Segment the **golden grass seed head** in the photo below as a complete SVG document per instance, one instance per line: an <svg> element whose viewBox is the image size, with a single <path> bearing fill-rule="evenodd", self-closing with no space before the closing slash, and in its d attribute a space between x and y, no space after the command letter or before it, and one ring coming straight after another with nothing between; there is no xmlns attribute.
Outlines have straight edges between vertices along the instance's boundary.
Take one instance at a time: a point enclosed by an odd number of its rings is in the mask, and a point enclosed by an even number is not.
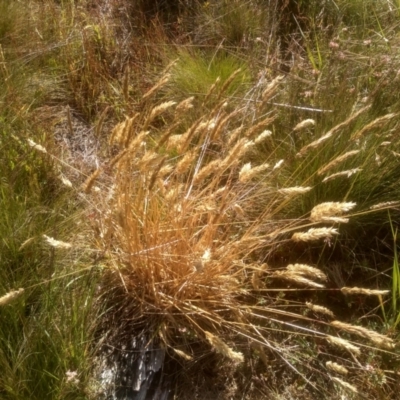
<svg viewBox="0 0 400 400"><path fill-rule="evenodd" d="M276 118L275 116L271 117L267 117L262 120L256 124L250 127L246 130L244 134L247 138L251 138L262 129L263 129L272 123Z"/></svg>
<svg viewBox="0 0 400 400"><path fill-rule="evenodd" d="M167 157L165 155L164 158L163 156L156 167L155 167L150 179L149 188L150 191L153 187L156 181L160 171L162 167L165 162Z"/></svg>
<svg viewBox="0 0 400 400"><path fill-rule="evenodd" d="M177 197L182 193L184 185L182 184L178 184L180 185L174 185L174 188L172 188L166 193L165 198L168 201L176 201Z"/></svg>
<svg viewBox="0 0 400 400"><path fill-rule="evenodd" d="M341 223L347 223L349 222L349 218L341 217L322 217L321 220L321 222Z"/></svg>
<svg viewBox="0 0 400 400"><path fill-rule="evenodd" d="M173 166L169 164L164 164L166 165L163 165L158 174L159 177L162 178L166 176L167 175L171 174L174 168Z"/></svg>
<svg viewBox="0 0 400 400"><path fill-rule="evenodd" d="M214 92L221 79L220 77L217 77L214 83L212 84L207 92L203 102L203 105L206 104L209 98Z"/></svg>
<svg viewBox="0 0 400 400"><path fill-rule="evenodd" d="M358 393L358 389L354 386L344 381L339 378L335 377L332 377L331 379L336 382L340 384L340 385L346 389L347 389L354 393Z"/></svg>
<svg viewBox="0 0 400 400"><path fill-rule="evenodd" d="M287 188L279 189L278 192L279 193L289 196L290 196L307 193L308 192L313 188L311 187L289 187Z"/></svg>
<svg viewBox="0 0 400 400"><path fill-rule="evenodd" d="M248 150L253 146L254 146L254 142L250 141L246 138L242 138L237 142L228 154L222 161L223 168L227 168L233 165L236 165Z"/></svg>
<svg viewBox="0 0 400 400"><path fill-rule="evenodd" d="M334 228L328 228L325 227L321 228L312 228L310 229L306 232L297 232L292 235L292 240L296 242L298 242L305 241L305 242L323 239L330 239L334 236L339 234L339 232Z"/></svg>
<svg viewBox="0 0 400 400"><path fill-rule="evenodd" d="M86 194L90 193L91 190L96 180L102 171L102 169L100 168L98 168L89 176L83 185L83 189Z"/></svg>
<svg viewBox="0 0 400 400"><path fill-rule="evenodd" d="M394 341L390 338L384 335L380 334L376 332L363 327L341 322L342 321L331 321L331 325L338 329L344 330L345 331L362 337L368 339L378 346L384 348L391 350L395 347Z"/></svg>
<svg viewBox="0 0 400 400"><path fill-rule="evenodd" d="M360 348L354 345L347 340L338 337L332 336L328 335L330 336L327 336L327 341L331 344L341 349L344 349L350 352L355 355L360 356L361 352Z"/></svg>
<svg viewBox="0 0 400 400"><path fill-rule="evenodd" d="M335 126L336 127L331 128L328 134L335 135L353 122L362 114L369 110L371 108L371 104L366 106L360 109L353 114L344 121Z"/></svg>
<svg viewBox="0 0 400 400"><path fill-rule="evenodd" d="M355 294L372 295L380 296L382 295L386 295L390 294L390 290L375 290L362 288L354 287L344 287L342 288L341 289L342 293L346 294L347 295Z"/></svg>
<svg viewBox="0 0 400 400"><path fill-rule="evenodd" d="M309 286L315 288L322 288L326 287L322 284L313 281L309 279L304 277L302 274L298 274L292 271L285 270L283 271L276 271L270 274L269 277L274 278L284 279L287 280L303 285Z"/></svg>
<svg viewBox="0 0 400 400"><path fill-rule="evenodd" d="M72 244L66 242L60 241L46 235L43 235L44 238L48 244L52 247L62 249L68 249L72 248Z"/></svg>
<svg viewBox="0 0 400 400"><path fill-rule="evenodd" d="M400 205L400 201L387 201L389 202L384 202L378 203L374 205L369 208L371 210L376 210L390 208L395 207Z"/></svg>
<svg viewBox="0 0 400 400"><path fill-rule="evenodd" d="M235 78L241 71L243 69L239 68L236 70L226 79L221 88L218 98L226 91L231 84Z"/></svg>
<svg viewBox="0 0 400 400"><path fill-rule="evenodd" d="M248 182L262 172L270 168L270 165L266 163L257 167L251 168L251 163L246 163L242 168L239 173L239 181L242 183L246 183Z"/></svg>
<svg viewBox="0 0 400 400"><path fill-rule="evenodd" d="M24 289L23 288L19 288L21 289L11 291L0 297L0 306L3 306L8 304L15 300L15 299L19 297L24 293Z"/></svg>
<svg viewBox="0 0 400 400"><path fill-rule="evenodd" d="M129 151L128 149L125 149L123 150L111 159L107 167L110 169L111 169L120 162Z"/></svg>
<svg viewBox="0 0 400 400"><path fill-rule="evenodd" d="M344 177L342 176L349 178L353 175L357 173L362 171L362 169L360 168L356 168L352 169L335 173L328 176L323 179L322 182L325 183L339 177Z"/></svg>
<svg viewBox="0 0 400 400"><path fill-rule="evenodd" d="M160 156L156 152L152 150L149 150L144 153L142 157L137 163L139 167L143 173L148 173L152 166L160 160Z"/></svg>
<svg viewBox="0 0 400 400"><path fill-rule="evenodd" d="M230 132L227 145L228 148L236 142L242 132L244 128L244 125L241 125Z"/></svg>
<svg viewBox="0 0 400 400"><path fill-rule="evenodd" d="M359 150L353 150L347 152L342 155L337 157L333 160L324 166L320 168L317 172L318 175L321 175L325 173L329 170L335 167L343 162L349 158L359 153L361 151Z"/></svg>
<svg viewBox="0 0 400 400"><path fill-rule="evenodd" d="M282 158L281 160L277 161L274 166L273 169L274 170L278 169L283 165L284 161Z"/></svg>
<svg viewBox="0 0 400 400"><path fill-rule="evenodd" d="M205 334L208 341L214 348L217 352L230 359L236 363L243 363L244 361L244 357L242 353L238 352L236 352L229 347L225 342L218 337L214 335L210 332L205 331Z"/></svg>
<svg viewBox="0 0 400 400"><path fill-rule="evenodd" d="M316 305L309 302L306 302L306 306L311 310L317 313L324 314L329 316L333 318L335 317L332 311L327 308L323 306Z"/></svg>
<svg viewBox="0 0 400 400"><path fill-rule="evenodd" d="M209 124L209 120L203 120L203 118L200 118L191 125L184 134L181 135L181 139L178 145L177 149L181 155L182 154L185 153L189 146L192 141L193 138L201 133L206 130Z"/></svg>
<svg viewBox="0 0 400 400"><path fill-rule="evenodd" d="M193 357L190 355L186 353L181 350L175 349L176 348L172 348L172 349L177 355L186 360L189 361L193 360Z"/></svg>
<svg viewBox="0 0 400 400"><path fill-rule="evenodd" d="M336 217L341 215L353 209L357 204L353 202L325 202L320 204L319 204L312 209L310 216L310 220L313 222L318 222L322 221L326 218Z"/></svg>
<svg viewBox="0 0 400 400"><path fill-rule="evenodd" d="M259 144L263 142L272 135L272 131L268 130L264 130L262 133L257 136L255 140L254 139L255 144Z"/></svg>
<svg viewBox="0 0 400 400"><path fill-rule="evenodd" d="M166 84L170 80L171 76L171 74L167 73L165 73L159 80L156 84L145 93L142 98L145 99L149 97L154 93L157 91Z"/></svg>
<svg viewBox="0 0 400 400"><path fill-rule="evenodd" d="M261 288L263 285L263 284L260 278L261 275L259 271L254 271L252 275L251 283L253 288L253 289L257 290Z"/></svg>
<svg viewBox="0 0 400 400"><path fill-rule="evenodd" d="M314 278L321 279L319 280L327 281L327 277L322 271L317 268L310 266L306 264L301 264L295 263L297 264L290 264L285 268L289 271L290 271L294 272L292 273L304 275Z"/></svg>
<svg viewBox="0 0 400 400"><path fill-rule="evenodd" d="M264 90L262 94L262 100L265 102L269 100L275 93L279 85L284 78L284 75L279 75L270 82Z"/></svg>
<svg viewBox="0 0 400 400"><path fill-rule="evenodd" d="M129 146L129 151L131 154L135 152L139 151L140 148L145 141L149 133L149 131L140 131L135 138L130 141Z"/></svg>
<svg viewBox="0 0 400 400"><path fill-rule="evenodd" d="M327 140L332 137L332 135L329 131L328 133L324 135L318 139L304 146L296 155L297 158L303 157L310 149L314 149L318 147Z"/></svg>
<svg viewBox="0 0 400 400"><path fill-rule="evenodd" d="M155 147L155 151L158 151L168 140L175 130L179 125L179 122L174 122L167 128L158 140L156 145Z"/></svg>
<svg viewBox="0 0 400 400"><path fill-rule="evenodd" d="M112 145L115 143L119 143L120 142L120 138L125 125L125 122L120 122L122 123L118 123L113 129L111 133L111 135L109 139L109 144Z"/></svg>
<svg viewBox="0 0 400 400"><path fill-rule="evenodd" d="M193 108L193 103L194 97L192 96L182 101L176 106L175 111L177 115L181 114L187 111L188 110Z"/></svg>
<svg viewBox="0 0 400 400"><path fill-rule="evenodd" d="M179 134L174 134L176 135L171 135L168 137L166 146L167 150L179 149L182 142L184 138L183 135Z"/></svg>
<svg viewBox="0 0 400 400"><path fill-rule="evenodd" d="M29 146L36 150L45 154L47 154L47 152L46 148L38 144L31 139L27 139Z"/></svg>
<svg viewBox="0 0 400 400"><path fill-rule="evenodd" d="M148 125L158 116L165 112L168 109L177 103L174 101L167 101L157 106L153 107L149 115L146 119L143 125L143 130L147 129Z"/></svg>
<svg viewBox="0 0 400 400"><path fill-rule="evenodd" d="M113 129L109 141L109 145L117 145L122 147L126 147L129 143L131 137L133 136L134 124L135 121L139 115L137 112L132 118L127 117L124 122L118 123Z"/></svg>
<svg viewBox="0 0 400 400"><path fill-rule="evenodd" d="M296 125L293 129L294 133L295 132L308 128L315 126L315 120L313 119L305 119Z"/></svg>
<svg viewBox="0 0 400 400"><path fill-rule="evenodd" d="M218 159L210 162L199 170L197 174L194 176L193 181L196 185L197 184L207 178L212 174L218 172L216 171L220 172L222 165L222 160Z"/></svg>
<svg viewBox="0 0 400 400"><path fill-rule="evenodd" d="M61 174L59 177L64 186L71 188L73 187L73 186L70 180L63 175Z"/></svg>
<svg viewBox="0 0 400 400"><path fill-rule="evenodd" d="M188 171L191 167L193 165L194 161L198 156L198 149L194 149L186 153L186 154L178 163L176 167L174 173L178 176L184 173L188 172Z"/></svg>
<svg viewBox="0 0 400 400"><path fill-rule="evenodd" d="M241 169L239 173L239 181L243 183L247 182L248 181L248 177L251 170L251 162L244 164Z"/></svg>
<svg viewBox="0 0 400 400"><path fill-rule="evenodd" d="M349 371L348 370L348 369L341 365L335 362L327 361L325 365L326 365L326 367L332 371L336 372L342 375L347 375Z"/></svg>
<svg viewBox="0 0 400 400"><path fill-rule="evenodd" d="M353 140L357 140L373 129L382 127L383 126L399 114L394 113L390 113L383 116L377 118L373 121L366 125L361 129L354 134L351 138Z"/></svg>

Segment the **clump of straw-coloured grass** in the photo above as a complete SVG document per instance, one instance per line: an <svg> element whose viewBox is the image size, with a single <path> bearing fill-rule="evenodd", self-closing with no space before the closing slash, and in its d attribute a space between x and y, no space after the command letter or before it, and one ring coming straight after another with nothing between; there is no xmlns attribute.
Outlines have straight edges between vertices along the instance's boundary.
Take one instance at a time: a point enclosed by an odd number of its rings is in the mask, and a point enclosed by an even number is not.
<svg viewBox="0 0 400 400"><path fill-rule="evenodd" d="M140 331L145 325L168 350L182 361L195 360L199 342L209 351L214 350L237 365L245 362L244 353L234 350L250 343L267 360L266 352L274 352L295 370L282 348L274 339L275 328L269 326L289 317L318 324L318 320L275 306L281 301L265 295L272 288L280 288L284 292L290 285L315 290L324 290L328 279L325 273L317 267L299 263L289 264L285 269L268 267L260 254L274 251L274 238L281 234L297 243L321 240L328 241L339 235L339 229L330 227L313 227L304 232L299 231L300 224L289 224L276 218L285 203L311 191L313 187L297 185L294 181L284 189L278 183L279 174L287 164L273 154L260 165L253 168L251 160L260 145L271 136L270 131L261 131L274 120L261 116L256 124L241 117L241 108L229 114L225 112L226 102L221 100L229 82L218 94L216 88L211 88L207 97L218 96L219 103L210 111L204 108L205 115L183 129L185 116L191 110L193 99L189 98L178 104L171 100L137 114L116 126L111 134L110 143L119 147L119 152L110 162L113 183L108 192L103 194L95 240L107 261L106 286L113 285L120 288L118 300L128 310L129 318ZM310 215L311 225L322 222L345 222L343 215L354 208L354 202L325 202L314 207ZM329 326L369 339L378 346L392 349L393 342L385 336L334 321ZM359 356L360 348L343 339L325 334L326 323L310 329L316 336L324 335L331 345ZM306 307L318 316L334 318L333 312L326 307L307 302ZM282 78L278 78L265 88L262 97L265 102L277 91ZM160 113L168 114L174 122L154 130L152 124ZM84 190L88 193L101 172L99 168L85 183ZM355 120L356 115L331 130L327 139ZM166 75L144 96L146 100L167 81ZM315 125L309 120L297 126L297 130ZM291 329L303 330L302 325L290 322ZM329 364L328 368L339 373L339 364ZM315 143L299 151L303 157ZM334 167L332 163L322 168L323 173ZM254 299L263 297L262 306Z"/></svg>

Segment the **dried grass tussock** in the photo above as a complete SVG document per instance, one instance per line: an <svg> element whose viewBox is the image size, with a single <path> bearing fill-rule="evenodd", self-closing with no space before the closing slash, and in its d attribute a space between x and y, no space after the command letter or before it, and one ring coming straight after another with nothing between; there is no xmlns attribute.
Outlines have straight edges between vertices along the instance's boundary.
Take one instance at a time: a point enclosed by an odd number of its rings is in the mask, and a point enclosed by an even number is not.
<svg viewBox="0 0 400 400"><path fill-rule="evenodd" d="M313 187L289 180L286 188L282 187L281 172L285 170L286 162L273 153L266 157L259 149L270 136L269 131L259 132L272 121L260 116L261 122L253 122L240 111L227 114L225 101L210 110L204 107L204 115L187 127L185 120L195 99L191 98L177 104L171 100L149 109L144 104L142 112L117 125L111 133L110 143L116 144L119 151L110 162L112 168L104 167L105 173L111 174L112 186L90 194L90 188L99 174L96 170L83 187L88 197L93 196L97 216L94 241L106 259L105 287L115 287L117 295L110 301L119 303L136 330L146 329L154 333L154 339L161 343L173 359L190 363L206 352L212 355L212 350L233 362L235 368L249 358L248 344L254 344L266 358L268 353L274 353L308 382L307 371L299 372L284 348L273 339L276 321L290 319L289 328L299 332L305 327L294 319L309 321L311 335L326 336L327 324L321 320L335 317L330 309L302 300L303 307L313 312L313 319L287 309L280 299L266 294L270 288L281 288L283 294L289 286L324 291L329 278L320 268L298 263L290 264L285 268L266 266L265 259L272 254L276 245L273 239L279 235L286 244L291 240L301 246L306 242L320 240L328 241L339 235L339 229L330 227L314 227L302 232L300 222L294 225L279 219L279 213L286 204L312 192ZM354 202L325 202L314 207L311 212L311 225L340 218L356 206ZM393 346L389 338L352 328L353 332L370 339L377 345ZM359 348L341 339L330 336L326 339L335 346L359 355ZM277 90L279 79L264 91L263 96L268 98L272 90ZM332 322L330 328L351 329ZM253 167L253 161L264 157L259 166ZM222 95L216 87L214 95L220 99ZM315 126L311 121L304 121L304 126ZM155 95L156 88L144 96ZM156 121L161 112L164 118ZM303 357L299 351L295 357ZM237 110L244 109L239 103Z"/></svg>

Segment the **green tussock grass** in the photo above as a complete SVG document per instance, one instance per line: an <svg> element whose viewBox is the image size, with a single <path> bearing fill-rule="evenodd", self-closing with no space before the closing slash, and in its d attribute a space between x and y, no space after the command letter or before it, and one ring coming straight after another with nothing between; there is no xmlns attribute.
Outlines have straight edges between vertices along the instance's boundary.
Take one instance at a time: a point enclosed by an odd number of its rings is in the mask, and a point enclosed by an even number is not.
<svg viewBox="0 0 400 400"><path fill-rule="evenodd" d="M398 388L399 269L398 264L399 175L399 5L394 1L287 1L180 1L132 2L16 1L0 0L0 371L0 397L6 399L93 399L139 395L153 399L158 384L169 389L171 398L328 398L395 398ZM146 395L142 362L155 363L154 380Z"/></svg>

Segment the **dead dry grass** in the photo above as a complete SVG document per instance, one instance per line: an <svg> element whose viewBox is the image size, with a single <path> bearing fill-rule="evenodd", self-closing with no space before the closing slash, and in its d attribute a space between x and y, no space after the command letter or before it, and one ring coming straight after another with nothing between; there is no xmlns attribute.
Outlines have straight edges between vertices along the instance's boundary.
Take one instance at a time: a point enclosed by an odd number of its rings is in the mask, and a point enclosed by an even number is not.
<svg viewBox="0 0 400 400"><path fill-rule="evenodd" d="M337 321L329 322L335 315L327 307L302 300L303 291L325 291L327 276L316 266L297 264L284 266L267 265L266 260L281 243L333 240L340 232L338 224L348 222L356 202L328 202L315 205L308 219L289 221L278 219L283 207L314 188L308 187L291 187L275 189L284 160L278 160L274 154L269 155L261 166L252 167L248 160L259 152L259 137L265 135L265 120L256 131L242 112L226 113L227 98L210 111L205 108L204 115L182 134L173 134L175 129L185 122L185 114L190 112L191 98L179 104L169 101L153 106L117 125L111 133L110 144L118 147L118 152L105 169L112 179L112 185L95 184L102 172L98 170L90 177L85 187L86 192L97 189L90 195L97 215L94 242L106 258L107 270L104 283L108 303L123 311L124 321L111 336L115 338L125 337L128 330L151 332L149 340L160 345L175 362L192 367L214 352L231 367L233 375L240 373L242 366L255 363L251 349L256 349L257 358L267 368L282 363L300 377L313 393L327 394L334 383L353 393L361 375L370 373L362 366L364 358L359 349L367 347L377 352L381 346L389 355L394 349L393 339L361 327ZM305 347L315 347L315 341L324 347L327 366L317 372L316 364L305 362ZM281 296L297 289L300 297L296 300L283 301ZM331 374L353 371L345 381ZM166 123L153 127L156 118L164 115ZM290 345L294 337L302 338L303 346ZM352 343L340 337L343 330L351 335ZM286 339L282 343L275 334L278 330ZM358 293L371 294L368 290L356 288ZM347 355L337 351L342 348L348 350ZM312 316L304 312L311 309ZM340 366L345 358L346 366Z"/></svg>

